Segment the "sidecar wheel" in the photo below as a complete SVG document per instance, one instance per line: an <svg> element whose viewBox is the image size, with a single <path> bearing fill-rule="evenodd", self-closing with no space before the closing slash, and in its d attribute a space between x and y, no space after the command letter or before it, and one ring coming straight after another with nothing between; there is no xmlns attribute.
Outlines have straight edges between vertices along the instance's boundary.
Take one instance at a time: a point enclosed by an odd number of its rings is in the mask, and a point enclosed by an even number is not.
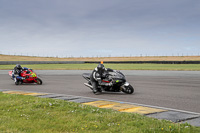
<svg viewBox="0 0 200 133"><path fill-rule="evenodd" d="M38 78L35 80L38 82L36 82L38 85L42 85L42 80Z"/></svg>
<svg viewBox="0 0 200 133"><path fill-rule="evenodd" d="M132 94L134 92L134 88L130 85L126 86L124 86L122 91L127 94Z"/></svg>

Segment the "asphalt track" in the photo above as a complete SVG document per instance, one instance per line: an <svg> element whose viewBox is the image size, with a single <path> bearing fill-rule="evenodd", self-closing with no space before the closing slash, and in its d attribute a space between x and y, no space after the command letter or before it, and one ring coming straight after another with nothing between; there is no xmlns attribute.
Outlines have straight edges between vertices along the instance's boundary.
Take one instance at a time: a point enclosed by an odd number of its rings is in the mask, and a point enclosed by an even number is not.
<svg viewBox="0 0 200 133"><path fill-rule="evenodd" d="M126 75L127 81L135 88L135 92L131 95L122 93L107 93L105 92L99 95L94 95L90 89L82 84L86 81L82 78L81 74L85 72L92 72L87 70L86 71L82 70L77 71L73 70L38 70L36 71L39 76L43 81L43 85L29 84L25 84L16 86L10 78L8 74L8 70L0 70L0 89L17 90L30 91L51 93L64 94L103 99L142 104L169 108L193 112L200 113L200 71L127 71L123 70L122 72Z"/></svg>

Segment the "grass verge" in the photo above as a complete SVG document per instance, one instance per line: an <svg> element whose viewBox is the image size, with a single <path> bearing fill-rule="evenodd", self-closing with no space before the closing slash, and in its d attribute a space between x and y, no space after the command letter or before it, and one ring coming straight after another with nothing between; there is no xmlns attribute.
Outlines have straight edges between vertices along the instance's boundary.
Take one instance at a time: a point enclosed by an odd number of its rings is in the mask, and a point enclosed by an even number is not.
<svg viewBox="0 0 200 133"><path fill-rule="evenodd" d="M168 70L185 71L200 71L200 64L105 64L104 63L105 67L114 69L119 70ZM87 63L89 64L44 64L22 65L22 67L26 67L31 68L37 70L90 70L94 69L97 65L98 64L91 64ZM16 66L14 65L0 65L0 69L3 70L9 70L14 68Z"/></svg>
<svg viewBox="0 0 200 133"><path fill-rule="evenodd" d="M62 58L50 57L43 57L25 56L20 56L8 55L4 55L0 54L0 61L200 61L200 56L149 56L131 57L79 57L81 58L75 57Z"/></svg>
<svg viewBox="0 0 200 133"><path fill-rule="evenodd" d="M200 127L194 127L186 123L186 124L173 123L165 120L159 120L151 118L146 117L138 114L123 113L108 109L103 109L71 102L66 101L47 98L41 98L30 96L3 94L0 91L0 132L38 132L36 133L55 132L90 132L132 132L136 133L147 132L163 132L186 133L190 132L195 133L200 133Z"/></svg>

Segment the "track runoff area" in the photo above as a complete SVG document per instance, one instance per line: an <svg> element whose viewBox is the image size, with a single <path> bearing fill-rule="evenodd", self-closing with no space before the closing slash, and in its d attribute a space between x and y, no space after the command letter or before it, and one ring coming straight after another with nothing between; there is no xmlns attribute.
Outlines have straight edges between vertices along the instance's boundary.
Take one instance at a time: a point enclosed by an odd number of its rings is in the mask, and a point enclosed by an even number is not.
<svg viewBox="0 0 200 133"><path fill-rule="evenodd" d="M116 101L101 99L92 98L86 97L77 96L61 94L47 93L34 92L22 91L16 91L4 90L0 90L1 92L7 94L12 94L35 96L42 98L49 98L65 100L67 101L80 103L81 104L93 106L97 107L102 108L112 109L120 112L135 113L136 113L159 119L164 119L169 120L176 123L178 122L182 122L185 123L185 122L189 123L194 126L200 126L199 122L200 118L200 113L197 113L179 110L172 109L159 107L156 107L145 105L133 103L131 103Z"/></svg>
<svg viewBox="0 0 200 133"><path fill-rule="evenodd" d="M16 87L15 85L11 85L13 81L9 81L9 84L13 87L7 87L10 89L6 89L5 86L0 88L0 91L4 93L11 94L28 95L46 98L52 98L65 100L73 102L77 102L83 104L97 107L102 108L106 108L116 110L121 112L136 113L159 119L164 119L169 120L173 122L186 122L191 124L192 125L196 126L200 126L200 112L196 113L191 111L185 111L177 109L168 108L164 108L160 106L149 106L153 104L137 104L140 102L134 103L134 101L130 102L119 98L119 100L109 98L110 96L115 95L114 97L117 95L113 94L106 94L106 97L104 94L97 96L93 97L92 93L88 88L85 90L80 90L81 92L87 90L88 94L92 94L90 95L82 95L81 96L79 92L76 92L79 96L73 94L73 93L66 91L66 93L62 93L58 91L54 91L46 90L44 91L41 87L41 91L38 89L35 90L36 87L37 89L37 85L35 86L22 85L20 88L25 88L18 90L20 86ZM142 90L142 86L139 85L142 79L141 76L146 76L149 78L148 76L156 76L156 78L160 78L161 75L168 79L170 77L177 76L177 74L180 79L183 76L187 78L191 77L193 74L192 78L194 78L198 80L199 78L198 72L195 73L191 72L166 72L162 73L162 72L153 71L154 74L152 74L152 71L124 71L123 73L128 76L138 77L136 78L139 80L136 80L132 83L131 81L131 85L135 83L137 85L134 85L136 91L135 94L131 95L122 95L124 97L134 98L135 97L141 93L144 93L141 91L140 93L140 87ZM47 71L38 71L37 73L41 75L42 79L49 75L57 75L63 77L61 76L68 75L78 75L82 73L83 71L76 72L70 71L60 72L62 71ZM81 86L85 88L83 84L81 83L85 80L80 80L81 84ZM197 87L200 85L196 84L192 85ZM147 82L144 78L142 82ZM47 82L43 85L47 87L47 83ZM34 87L34 89L28 89L32 87ZM121 97L121 95L119 95L116 97ZM80 87L77 83L76 86ZM180 83L180 80L176 81ZM188 88L190 88L192 92L192 90L189 86ZM171 85L174 83L170 83ZM182 79L181 82L183 82ZM32 90L30 91L27 90Z"/></svg>

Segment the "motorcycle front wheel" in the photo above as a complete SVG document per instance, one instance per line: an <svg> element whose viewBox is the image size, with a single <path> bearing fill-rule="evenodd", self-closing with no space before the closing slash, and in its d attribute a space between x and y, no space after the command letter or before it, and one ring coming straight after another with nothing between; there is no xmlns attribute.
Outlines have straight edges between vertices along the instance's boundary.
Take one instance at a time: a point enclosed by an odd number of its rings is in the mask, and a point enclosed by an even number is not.
<svg viewBox="0 0 200 133"><path fill-rule="evenodd" d="M134 92L134 88L129 84L128 86L123 86L122 92L126 93L127 94L132 94Z"/></svg>
<svg viewBox="0 0 200 133"><path fill-rule="evenodd" d="M39 85L42 85L42 80L39 78L36 79L37 82L35 82Z"/></svg>

